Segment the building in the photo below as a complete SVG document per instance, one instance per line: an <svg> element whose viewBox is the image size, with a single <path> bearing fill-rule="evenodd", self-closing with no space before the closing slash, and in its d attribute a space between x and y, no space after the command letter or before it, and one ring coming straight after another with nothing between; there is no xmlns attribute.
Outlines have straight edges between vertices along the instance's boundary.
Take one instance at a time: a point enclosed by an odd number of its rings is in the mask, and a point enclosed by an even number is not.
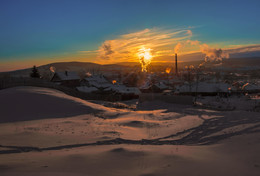
<svg viewBox="0 0 260 176"><path fill-rule="evenodd" d="M117 95L121 97L121 100L125 100L129 99L138 98L140 93L141 93L139 89L136 87L128 87L122 84L116 82L113 84L109 81L102 75L93 75L89 77L82 80L81 81L80 87L77 87L77 91L78 90L82 92L89 93L101 94L105 95L106 94Z"/></svg>
<svg viewBox="0 0 260 176"><path fill-rule="evenodd" d="M100 90L103 90L113 85L113 84L106 79L103 75L94 75L90 76L81 80L80 84L81 86L94 87Z"/></svg>
<svg viewBox="0 0 260 176"><path fill-rule="evenodd" d="M171 89L171 87L167 86L162 80L161 82L155 83L154 84L150 83L150 84L148 83L141 87L140 88L141 92L144 93L160 93L164 91L164 90Z"/></svg>
<svg viewBox="0 0 260 176"><path fill-rule="evenodd" d="M52 78L51 77L51 81L61 85L63 86L72 87L76 87L80 85L80 78L76 72L73 72L65 71L63 72L55 72Z"/></svg>
<svg viewBox="0 0 260 176"><path fill-rule="evenodd" d="M205 82L201 82L197 84L196 83L188 84L188 83L181 85L175 87L175 93L186 94L193 94L210 95L223 94L227 94L229 90L230 85L226 83L219 83Z"/></svg>

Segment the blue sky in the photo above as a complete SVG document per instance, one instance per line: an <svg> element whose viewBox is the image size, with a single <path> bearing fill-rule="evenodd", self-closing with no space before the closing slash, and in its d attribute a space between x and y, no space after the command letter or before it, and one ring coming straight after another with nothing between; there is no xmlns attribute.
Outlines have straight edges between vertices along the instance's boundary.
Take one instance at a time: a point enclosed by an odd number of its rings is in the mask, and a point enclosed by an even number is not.
<svg viewBox="0 0 260 176"><path fill-rule="evenodd" d="M223 47L231 45L239 45L260 44L260 10L260 0L246 0L193 1L181 0L183 1L167 0L96 0L90 1L70 0L0 0L0 60L1 64L25 62L29 60L42 61L52 58L62 60L62 57L75 55L80 51L91 51L96 50L107 40L112 40L118 38L118 36L148 29L159 28L164 30L187 29L191 29L193 34L190 38L193 40L198 40L204 43L213 44L218 44ZM81 61L95 61L95 57L91 57Z"/></svg>

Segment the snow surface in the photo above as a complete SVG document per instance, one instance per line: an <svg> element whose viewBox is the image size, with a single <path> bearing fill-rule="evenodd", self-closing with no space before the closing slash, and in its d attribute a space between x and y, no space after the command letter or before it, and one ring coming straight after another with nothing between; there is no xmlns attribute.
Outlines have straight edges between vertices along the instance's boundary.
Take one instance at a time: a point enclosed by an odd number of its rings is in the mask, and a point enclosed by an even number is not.
<svg viewBox="0 0 260 176"><path fill-rule="evenodd" d="M111 108L70 96L53 89L30 87L18 87L0 90L1 121L0 126L0 175L74 175L105 175L109 176L116 175L136 176L155 175L214 175L235 175L239 176L246 175L259 176L260 158L259 128L260 120L259 112L250 112L241 110L227 111L220 111L198 108L186 105L176 105L155 101L139 103L136 110ZM206 142L212 143L213 145L200 145ZM144 142L154 142L148 145ZM169 144L173 140L177 143ZM110 143L106 142L111 139Z"/></svg>

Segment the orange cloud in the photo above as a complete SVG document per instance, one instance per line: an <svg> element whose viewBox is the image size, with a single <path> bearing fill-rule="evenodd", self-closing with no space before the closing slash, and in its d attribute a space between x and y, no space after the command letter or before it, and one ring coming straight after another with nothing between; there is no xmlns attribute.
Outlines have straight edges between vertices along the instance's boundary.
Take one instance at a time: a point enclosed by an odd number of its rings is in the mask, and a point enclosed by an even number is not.
<svg viewBox="0 0 260 176"><path fill-rule="evenodd" d="M130 62L138 62L139 60L137 53L142 48L152 48L153 62L159 61L170 60L166 58L171 58L176 52L180 55L183 55L197 53L199 52L205 54L205 60L220 60L220 58L228 58L230 53L252 51L260 50L258 45L251 47L243 46L242 44L241 48L232 46L232 48L238 48L236 49L227 48L223 50L221 49L216 49L218 46L211 47L207 44L204 43L197 40L190 40L193 34L190 28L185 29L173 30L166 30L155 28L150 29L146 29L139 31L122 35L119 36L113 39L104 41L98 49L94 51L82 51L80 52L83 57L90 58L94 58L95 62L104 64L105 63Z"/></svg>
<svg viewBox="0 0 260 176"><path fill-rule="evenodd" d="M146 29L139 31L131 33L118 36L117 38L105 41L99 48L97 51L87 52L89 51L82 51L82 53L87 54L97 54L96 57L98 62L103 62L110 63L130 61L138 61L139 59L137 55L138 51L142 48L152 48L152 56L156 57L168 55L168 56L173 54L173 50L175 45L179 42L188 40L192 35L191 30L184 29L176 30L166 30L155 28L151 29Z"/></svg>

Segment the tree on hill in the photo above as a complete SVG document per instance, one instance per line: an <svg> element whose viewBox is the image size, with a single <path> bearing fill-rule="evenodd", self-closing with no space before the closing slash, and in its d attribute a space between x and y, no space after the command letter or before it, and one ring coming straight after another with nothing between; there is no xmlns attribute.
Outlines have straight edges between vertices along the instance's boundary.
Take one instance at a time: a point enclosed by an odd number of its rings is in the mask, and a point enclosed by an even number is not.
<svg viewBox="0 0 260 176"><path fill-rule="evenodd" d="M40 75L36 66L34 65L32 69L32 73L31 71L30 75L33 79L34 78L40 78Z"/></svg>

